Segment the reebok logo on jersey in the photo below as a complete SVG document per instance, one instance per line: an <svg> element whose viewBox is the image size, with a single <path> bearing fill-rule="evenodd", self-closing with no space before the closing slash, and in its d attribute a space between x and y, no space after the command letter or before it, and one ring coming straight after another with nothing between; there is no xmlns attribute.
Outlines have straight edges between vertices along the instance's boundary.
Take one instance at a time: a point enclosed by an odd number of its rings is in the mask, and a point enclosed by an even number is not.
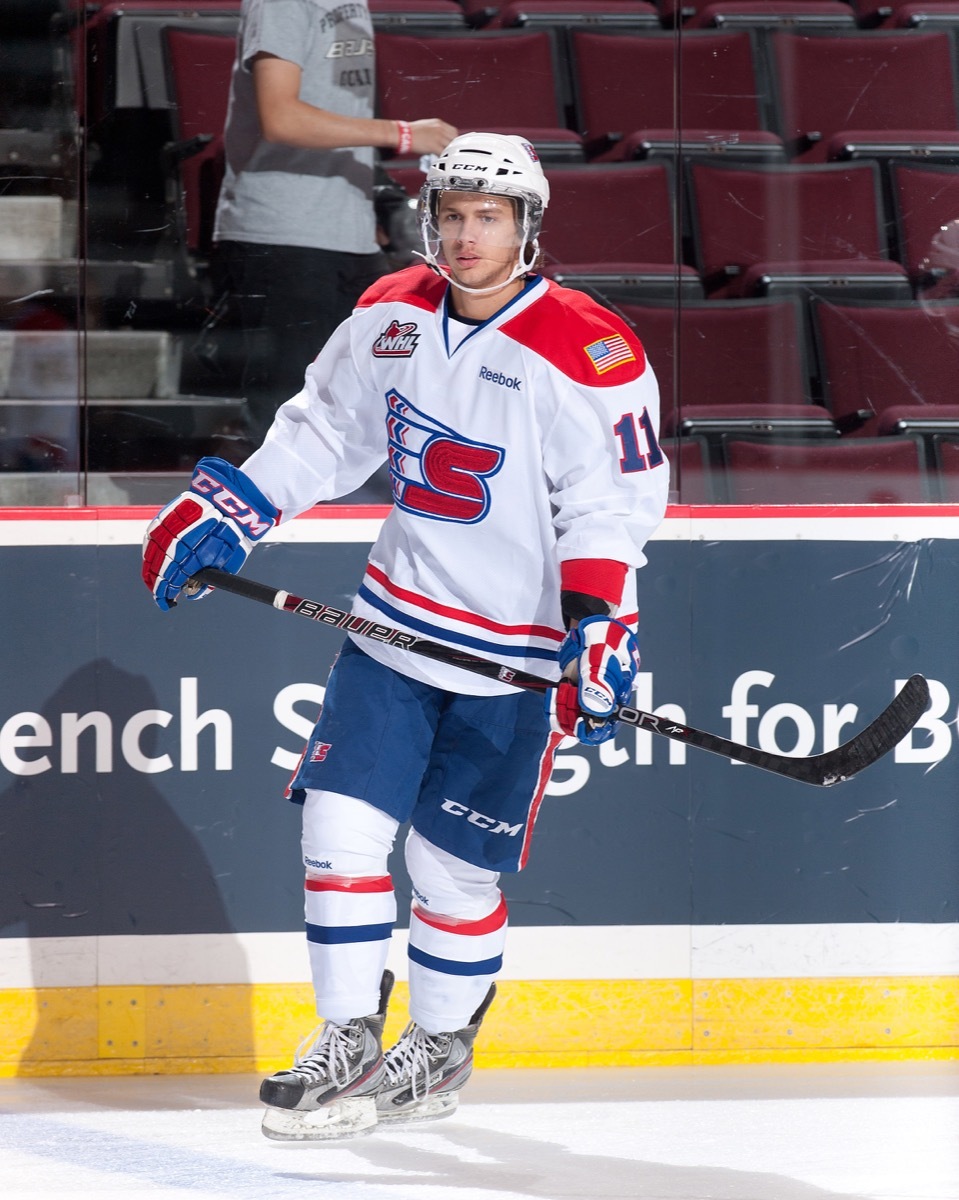
<svg viewBox="0 0 959 1200"><path fill-rule="evenodd" d="M418 343L420 335L417 331L417 326L415 322L401 323L395 320L375 339L372 348L372 355L379 357L411 357Z"/></svg>
<svg viewBox="0 0 959 1200"><path fill-rule="evenodd" d="M328 743L316 743L313 747L310 754L310 762L321 762L325 760L329 751L333 746Z"/></svg>
<svg viewBox="0 0 959 1200"><path fill-rule="evenodd" d="M521 390L522 382L520 378L508 376L498 371L492 371L485 366L481 366L479 372L479 377L484 380L490 382L518 391Z"/></svg>

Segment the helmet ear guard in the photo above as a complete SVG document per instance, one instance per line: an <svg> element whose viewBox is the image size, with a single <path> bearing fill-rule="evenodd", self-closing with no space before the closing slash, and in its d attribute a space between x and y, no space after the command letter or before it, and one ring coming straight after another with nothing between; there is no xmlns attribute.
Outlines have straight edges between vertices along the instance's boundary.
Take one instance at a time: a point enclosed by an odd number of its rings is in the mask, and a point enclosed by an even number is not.
<svg viewBox="0 0 959 1200"><path fill-rule="evenodd" d="M544 211L549 201L549 186L533 145L519 136L476 133L468 133L455 138L430 167L419 197L418 214L426 262L435 270L447 276L452 285L472 294L484 294L495 291L532 269L539 254L539 236ZM490 288L477 289L458 283L439 264L440 241L437 222L438 197L445 191L461 191L481 195L501 196L512 200L516 209L518 240L517 261L508 279Z"/></svg>

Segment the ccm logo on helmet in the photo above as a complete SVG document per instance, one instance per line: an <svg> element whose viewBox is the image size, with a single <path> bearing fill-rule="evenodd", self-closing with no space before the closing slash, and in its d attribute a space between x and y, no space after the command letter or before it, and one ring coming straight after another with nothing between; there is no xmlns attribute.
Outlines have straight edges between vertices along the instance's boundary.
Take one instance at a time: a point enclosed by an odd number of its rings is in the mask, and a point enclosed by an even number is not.
<svg viewBox="0 0 959 1200"><path fill-rule="evenodd" d="M191 485L191 489L210 498L215 505L239 524L247 528L250 536L255 539L267 533L272 527L272 523L264 520L243 500L234 494L218 480L199 469L195 472Z"/></svg>
<svg viewBox="0 0 959 1200"><path fill-rule="evenodd" d="M523 829L524 822L513 825L478 812L458 802L446 799L441 806L442 810L456 816L465 816L469 822L495 834L504 833L510 836L517 836Z"/></svg>

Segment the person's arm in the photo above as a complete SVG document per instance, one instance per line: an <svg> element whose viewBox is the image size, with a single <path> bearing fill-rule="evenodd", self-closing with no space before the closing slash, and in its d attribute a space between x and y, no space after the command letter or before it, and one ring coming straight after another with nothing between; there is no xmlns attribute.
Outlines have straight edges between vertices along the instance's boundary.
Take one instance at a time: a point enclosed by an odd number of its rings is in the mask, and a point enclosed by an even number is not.
<svg viewBox="0 0 959 1200"><path fill-rule="evenodd" d="M358 489L386 459L388 447L383 403L368 375L369 323L359 359L354 351L354 324L361 319L356 313L336 329L305 373L303 389L280 407L262 444L240 465L243 472L288 521L315 504L342 496Z"/></svg>
<svg viewBox="0 0 959 1200"><path fill-rule="evenodd" d="M302 72L297 64L262 52L252 60L252 73L260 123L265 140L307 149L335 149L356 146L374 146L413 155L439 154L457 134L456 128L435 117L408 122L383 119L344 116L306 103L299 98Z"/></svg>
<svg viewBox="0 0 959 1200"><path fill-rule="evenodd" d="M611 322L608 328L573 327L572 345L584 351L568 360L567 374L553 377L559 399L544 444L544 464L551 483L560 567L562 613L568 632L557 654L563 678L547 695L547 710L553 730L570 735L587 744L598 744L616 736L615 708L628 704L641 659L635 633L615 616L621 606L626 573L646 561L642 549L665 513L668 488L668 466L658 444L659 395L655 377L638 342ZM611 347L621 360L602 371L585 348L599 352Z"/></svg>

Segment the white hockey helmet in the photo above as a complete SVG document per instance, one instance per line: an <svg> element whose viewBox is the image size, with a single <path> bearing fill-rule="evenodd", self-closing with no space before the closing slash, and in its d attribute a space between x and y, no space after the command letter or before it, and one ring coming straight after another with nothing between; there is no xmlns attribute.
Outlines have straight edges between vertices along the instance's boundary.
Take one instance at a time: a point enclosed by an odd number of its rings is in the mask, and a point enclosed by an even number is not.
<svg viewBox="0 0 959 1200"><path fill-rule="evenodd" d="M507 197L516 202L519 243L517 261L509 278L495 287L480 289L469 288L450 278L450 282L464 291L479 294L495 291L531 269L539 253L539 236L544 211L549 201L549 185L535 149L530 142L520 136L472 132L456 136L429 168L419 197L419 219L427 263L437 271L441 269L437 261L440 245L437 218L438 199L442 192L451 190Z"/></svg>

